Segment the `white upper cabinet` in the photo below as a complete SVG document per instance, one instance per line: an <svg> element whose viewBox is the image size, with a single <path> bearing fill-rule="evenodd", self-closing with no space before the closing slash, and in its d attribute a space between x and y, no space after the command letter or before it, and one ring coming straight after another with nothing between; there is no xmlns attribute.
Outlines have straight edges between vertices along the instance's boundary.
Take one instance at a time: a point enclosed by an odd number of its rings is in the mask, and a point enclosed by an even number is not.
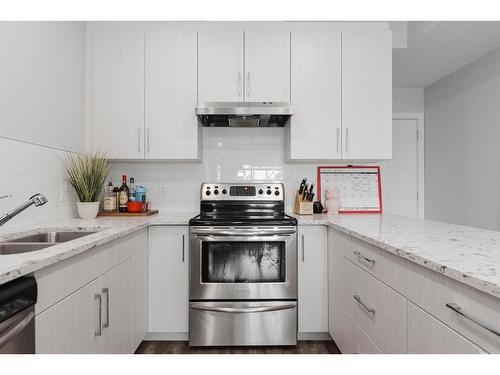
<svg viewBox="0 0 500 375"><path fill-rule="evenodd" d="M109 159L139 159L144 157L144 149L143 144L144 138L144 30L128 25L104 24L93 28L90 35L91 51L91 137L92 149L103 151Z"/></svg>
<svg viewBox="0 0 500 375"><path fill-rule="evenodd" d="M255 29L245 30L232 27L218 29L204 29L199 31L198 48L198 98L199 102L210 101L290 101L290 34L288 30L278 29Z"/></svg>
<svg viewBox="0 0 500 375"><path fill-rule="evenodd" d="M390 30L369 30L369 31L342 32L342 109L343 159L390 159L392 155L392 39Z"/></svg>
<svg viewBox="0 0 500 375"><path fill-rule="evenodd" d="M243 101L244 79L244 58L243 54L244 38L243 31L237 29L230 28L214 30L205 29L199 31L198 48L198 99L200 102L209 101Z"/></svg>
<svg viewBox="0 0 500 375"><path fill-rule="evenodd" d="M245 30L245 101L265 101L286 102L290 101L290 32L287 30Z"/></svg>
<svg viewBox="0 0 500 375"><path fill-rule="evenodd" d="M145 91L146 95L145 108L145 159L155 159L170 160L174 159L189 160L200 160L199 140L201 133L194 111L197 100L197 32L193 29L147 29L145 41Z"/></svg>
<svg viewBox="0 0 500 375"><path fill-rule="evenodd" d="M341 32L337 30L304 30L296 30L291 33L291 97L294 113L286 130L288 143L287 150L287 160L330 160L341 159L341 129L342 125L341 102Z"/></svg>

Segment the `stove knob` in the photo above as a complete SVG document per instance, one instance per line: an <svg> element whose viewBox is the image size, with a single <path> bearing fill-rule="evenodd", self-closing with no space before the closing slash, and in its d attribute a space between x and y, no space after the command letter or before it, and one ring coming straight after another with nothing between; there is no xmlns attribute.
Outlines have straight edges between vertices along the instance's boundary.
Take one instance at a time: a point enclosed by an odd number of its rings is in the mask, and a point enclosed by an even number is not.
<svg viewBox="0 0 500 375"><path fill-rule="evenodd" d="M222 194L226 194L227 192L226 188L225 190L224 188L222 191Z"/></svg>
<svg viewBox="0 0 500 375"><path fill-rule="evenodd" d="M275 193L276 196L279 196L280 193L279 190L276 190Z"/></svg>
<svg viewBox="0 0 500 375"><path fill-rule="evenodd" d="M267 190L266 194L269 195L271 195L272 191L271 193L271 190Z"/></svg>
<svg viewBox="0 0 500 375"><path fill-rule="evenodd" d="M259 189L258 193L261 194L263 194L263 190L261 189Z"/></svg>
<svg viewBox="0 0 500 375"><path fill-rule="evenodd" d="M211 193L210 190L207 190L206 193L207 196L210 196Z"/></svg>
<svg viewBox="0 0 500 375"><path fill-rule="evenodd" d="M218 195L219 194L219 190L215 189L214 192L215 195Z"/></svg>

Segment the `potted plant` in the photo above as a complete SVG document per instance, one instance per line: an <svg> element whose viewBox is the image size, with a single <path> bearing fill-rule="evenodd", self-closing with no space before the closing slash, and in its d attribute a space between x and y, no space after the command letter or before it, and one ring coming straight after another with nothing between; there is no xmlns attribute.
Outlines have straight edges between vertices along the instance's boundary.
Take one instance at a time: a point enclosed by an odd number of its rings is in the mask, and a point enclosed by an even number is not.
<svg viewBox="0 0 500 375"><path fill-rule="evenodd" d="M92 155L69 153L68 151L64 164L67 175L67 181L75 190L79 199L77 206L79 216L83 219L92 219L96 217L98 212L100 203L99 199L101 192L111 168L109 163L102 153L98 152Z"/></svg>

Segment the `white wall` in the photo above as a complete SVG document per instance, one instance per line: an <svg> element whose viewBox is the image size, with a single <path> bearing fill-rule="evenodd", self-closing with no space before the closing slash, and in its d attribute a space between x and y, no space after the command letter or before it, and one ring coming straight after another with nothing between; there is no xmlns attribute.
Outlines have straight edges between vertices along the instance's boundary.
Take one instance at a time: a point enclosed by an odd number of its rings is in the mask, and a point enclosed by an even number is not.
<svg viewBox="0 0 500 375"><path fill-rule="evenodd" d="M86 26L84 22L0 22L0 196L11 193L14 197L0 200L0 215L15 207L37 192L45 194L50 202L40 208L31 208L5 225L1 229L28 224L68 218L73 216L74 199L71 190L63 186L64 176L61 159L64 154L61 150L82 151L84 147L85 101L85 40Z"/></svg>
<svg viewBox="0 0 500 375"><path fill-rule="evenodd" d="M500 230L500 49L497 49L425 89L425 111L426 121L425 148L425 170L426 218L496 230Z"/></svg>
<svg viewBox="0 0 500 375"><path fill-rule="evenodd" d="M424 88L393 88L393 113L424 113Z"/></svg>
<svg viewBox="0 0 500 375"><path fill-rule="evenodd" d="M228 182L257 180L276 181L283 181L285 185L287 210L291 211L293 206L295 190L303 177L308 178L308 183L312 182L316 183L316 170L317 164L309 163L285 163L284 154L284 129L280 128L203 128L203 163L158 163L144 162L114 163L112 174L114 183L118 184L122 174L135 178L136 183L151 189L148 194L153 206L167 212L199 212L199 199L200 183L207 181ZM167 197L160 197L159 186L164 184L167 193Z"/></svg>

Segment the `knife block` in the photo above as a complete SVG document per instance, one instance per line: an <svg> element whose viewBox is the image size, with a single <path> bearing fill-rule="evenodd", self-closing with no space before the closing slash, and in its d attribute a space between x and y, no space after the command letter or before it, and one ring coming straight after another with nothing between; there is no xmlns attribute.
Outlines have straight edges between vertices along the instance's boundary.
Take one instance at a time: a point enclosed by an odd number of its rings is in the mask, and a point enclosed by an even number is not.
<svg viewBox="0 0 500 375"><path fill-rule="evenodd" d="M295 197L294 212L295 214L304 215L312 215L313 213L313 202L311 202L303 201L304 195L305 194L299 194L298 190Z"/></svg>

